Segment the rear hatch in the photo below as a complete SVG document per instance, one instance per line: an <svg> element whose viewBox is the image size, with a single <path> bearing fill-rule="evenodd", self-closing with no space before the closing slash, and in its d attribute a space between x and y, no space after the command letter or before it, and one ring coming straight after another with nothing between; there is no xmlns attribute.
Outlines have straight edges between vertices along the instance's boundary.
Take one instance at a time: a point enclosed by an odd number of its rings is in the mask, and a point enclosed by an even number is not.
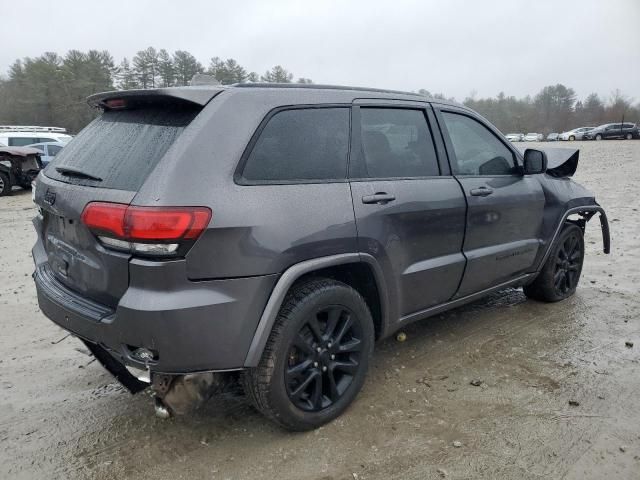
<svg viewBox="0 0 640 480"><path fill-rule="evenodd" d="M205 102L194 102L159 94L154 97L147 91L140 97L127 93L118 92L118 97L112 103L106 94L96 100L106 107L104 113L90 124L62 150L44 171L36 186L36 203L40 206L42 215L39 234L47 255L46 267L55 278L69 288L102 304L115 307L127 288L129 283L128 262L131 254L106 248L81 221L82 212L89 202L111 202L129 204L154 168L199 112ZM210 99L218 92L212 92Z"/></svg>

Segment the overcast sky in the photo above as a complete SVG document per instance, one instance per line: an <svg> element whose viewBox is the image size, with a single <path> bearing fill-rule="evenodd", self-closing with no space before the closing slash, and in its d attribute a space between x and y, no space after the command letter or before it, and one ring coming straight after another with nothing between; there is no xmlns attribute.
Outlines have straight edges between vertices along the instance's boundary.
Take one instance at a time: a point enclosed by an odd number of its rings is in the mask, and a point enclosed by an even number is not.
<svg viewBox="0 0 640 480"><path fill-rule="evenodd" d="M612 90L619 87L625 94L640 102L640 0L503 0L463 1L439 0L271 1L112 0L105 2L93 0L3 1L0 59L1 73L17 58L38 55L47 50L63 54L68 50L108 49L118 62L146 47L189 50L206 66L212 56L232 57L248 69L260 73L279 63L298 76L309 77L315 82L411 90L426 89L462 99L474 91L480 96L493 96L499 92L519 96L536 93L545 85L562 83L575 89L580 98L594 91L607 98Z"/></svg>

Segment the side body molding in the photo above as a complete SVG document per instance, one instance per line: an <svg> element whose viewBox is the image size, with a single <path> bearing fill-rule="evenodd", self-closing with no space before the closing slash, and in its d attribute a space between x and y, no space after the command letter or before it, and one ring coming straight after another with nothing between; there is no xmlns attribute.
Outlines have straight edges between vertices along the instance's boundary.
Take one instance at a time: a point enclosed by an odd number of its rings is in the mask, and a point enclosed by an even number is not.
<svg viewBox="0 0 640 480"><path fill-rule="evenodd" d="M244 367L257 367L283 301L291 286L303 275L322 269L334 266L364 262L372 266L380 298L382 319L382 331L386 330L388 316L387 307L387 292L381 270L374 258L367 254L353 253L345 253L312 259L301 262L292 266L285 271L277 282L265 307L256 330L244 363Z"/></svg>

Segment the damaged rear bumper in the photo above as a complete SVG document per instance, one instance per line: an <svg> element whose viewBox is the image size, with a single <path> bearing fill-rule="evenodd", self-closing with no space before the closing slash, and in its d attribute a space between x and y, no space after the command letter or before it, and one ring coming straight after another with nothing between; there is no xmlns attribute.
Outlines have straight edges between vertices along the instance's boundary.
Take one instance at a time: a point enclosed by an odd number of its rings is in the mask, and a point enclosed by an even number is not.
<svg viewBox="0 0 640 480"><path fill-rule="evenodd" d="M37 241L32 254L36 265L34 276L39 305L44 314L55 323L83 340L101 363L132 391L139 389L138 380L126 370L126 366L161 374L183 374L208 371L222 371L242 369L258 322L277 277L273 275L236 279L192 282L187 279L184 260L158 262L135 259L130 261L128 289L115 308L99 304L67 287L57 279L48 264L41 240ZM152 352L152 355L138 356L139 351Z"/></svg>

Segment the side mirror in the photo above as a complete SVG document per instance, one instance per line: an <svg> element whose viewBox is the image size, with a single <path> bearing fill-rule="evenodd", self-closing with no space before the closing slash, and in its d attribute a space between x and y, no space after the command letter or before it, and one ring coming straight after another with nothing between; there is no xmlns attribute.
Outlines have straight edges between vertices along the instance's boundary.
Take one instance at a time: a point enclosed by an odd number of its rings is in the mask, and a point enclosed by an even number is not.
<svg viewBox="0 0 640 480"><path fill-rule="evenodd" d="M547 157L545 152L539 150L533 149L526 149L524 153L524 175L538 174L545 173L547 169Z"/></svg>

